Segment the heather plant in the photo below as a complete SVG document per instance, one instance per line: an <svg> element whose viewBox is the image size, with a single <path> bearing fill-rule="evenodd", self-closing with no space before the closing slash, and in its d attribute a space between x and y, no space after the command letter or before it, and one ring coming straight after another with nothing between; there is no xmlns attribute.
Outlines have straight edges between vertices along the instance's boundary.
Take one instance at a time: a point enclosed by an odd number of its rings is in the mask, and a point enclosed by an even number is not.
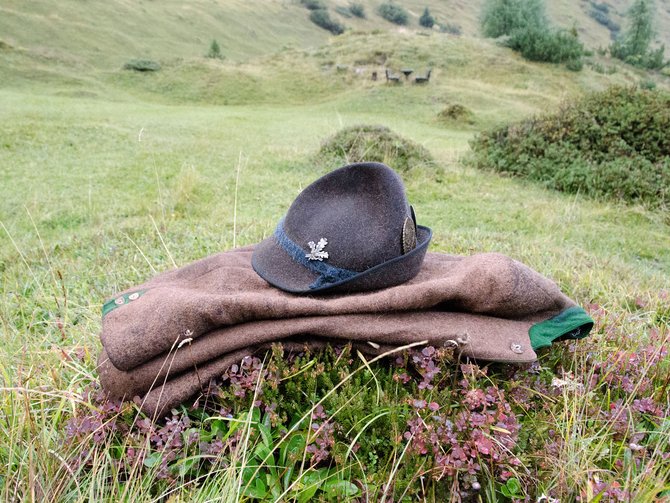
<svg viewBox="0 0 670 503"><path fill-rule="evenodd" d="M548 187L563 191L632 202L640 202L653 206L661 206L670 204L670 140L666 132L670 126L670 95L661 91L619 87L613 87L605 91L594 93L572 103L567 103L556 113L530 119L480 134L472 143L473 153L471 161L476 166L538 181Z"/></svg>

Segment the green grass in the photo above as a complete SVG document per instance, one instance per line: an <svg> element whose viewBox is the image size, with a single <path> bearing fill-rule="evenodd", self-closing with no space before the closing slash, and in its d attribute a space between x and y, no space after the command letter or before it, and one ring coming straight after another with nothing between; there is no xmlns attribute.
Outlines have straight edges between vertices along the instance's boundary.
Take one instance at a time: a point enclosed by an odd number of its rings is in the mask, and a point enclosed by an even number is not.
<svg viewBox="0 0 670 503"><path fill-rule="evenodd" d="M145 466L128 482L116 480L112 453L117 445L112 435L104 438L90 470L72 469L66 461L80 446L63 445L66 421L95 405L80 392L96 378L95 359L99 350L100 308L105 297L149 278L156 273L232 247L258 242L270 233L299 191L323 173L324 167L311 163L322 141L344 127L363 123L382 124L431 150L438 166L404 173L409 196L420 222L434 229L433 251L460 254L500 250L556 280L565 292L581 304L599 304L604 311L591 338L576 345L574 354L563 344L542 355L542 378L547 382L568 372L585 387L582 393L562 389L550 397L534 394L535 405L516 404L526 439L518 453L533 473L519 471L524 490L536 495L553 489L566 502L591 493L595 479L619 482L643 501L652 501L670 470L660 451L667 448L667 419L645 441L649 471L635 471L625 442L611 432L615 421L599 417L622 392L599 374L593 387L587 387L596 362L617 374L616 360L641 353L646 341L667 339L668 300L661 293L670 283L670 220L660 211L550 192L528 182L476 171L459 163L475 130L558 106L561 99L638 77L623 70L607 77L587 70L577 75L552 66L528 64L504 49L479 40L433 35L349 34L320 49L288 49L242 63L206 61L198 57L214 34L207 33L195 59L169 59L157 75L139 75L119 69L135 42L103 57L104 67L94 67L92 52L81 56L83 63L19 48L0 54L0 69L9 70L0 90L0 487L3 499L83 501L150 501L156 498L155 471ZM232 502L241 494L240 473L219 464L198 486L180 479L170 491L179 502L227 496ZM388 86L352 72L355 66L371 72L376 51L386 54L392 66L434 67L430 86ZM401 441L373 478L380 480L415 476L413 491L421 493L422 458L404 451ZM476 126L440 122L438 114L448 103L461 103L474 112ZM655 367L631 374L639 385L651 382L660 395L668 370L667 356ZM477 378L476 386L491 382L511 393L515 387L531 387L532 374L505 380L503 372ZM357 408L329 410L334 417L372 418L382 411L358 403ZM549 428L564 441L538 461L538 442ZM425 478L427 500L446 500L446 488ZM504 501L498 490L501 482L489 477L485 501ZM386 366L374 366L368 378L387 379ZM164 7L148 1L141 6L156 15ZM627 403L647 395L637 391L621 398ZM36 10L31 14L46 22L49 13ZM348 65L349 71L337 73L337 64ZM300 403L305 414L315 403ZM658 399L668 412L667 398Z"/></svg>

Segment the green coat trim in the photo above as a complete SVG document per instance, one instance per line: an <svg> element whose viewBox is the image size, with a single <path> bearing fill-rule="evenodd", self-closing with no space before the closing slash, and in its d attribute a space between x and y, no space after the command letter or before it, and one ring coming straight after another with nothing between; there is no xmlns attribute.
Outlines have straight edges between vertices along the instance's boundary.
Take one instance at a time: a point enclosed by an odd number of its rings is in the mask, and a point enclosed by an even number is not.
<svg viewBox="0 0 670 503"><path fill-rule="evenodd" d="M143 290L132 292L127 293L115 298L108 301L103 305L102 312L103 317L115 309L136 300L143 295L147 291Z"/></svg>
<svg viewBox="0 0 670 503"><path fill-rule="evenodd" d="M533 350L549 346L554 342L558 340L573 339L582 339L588 335L594 324L593 320L582 307L575 306L565 310L554 317L534 325L530 328L529 333Z"/></svg>

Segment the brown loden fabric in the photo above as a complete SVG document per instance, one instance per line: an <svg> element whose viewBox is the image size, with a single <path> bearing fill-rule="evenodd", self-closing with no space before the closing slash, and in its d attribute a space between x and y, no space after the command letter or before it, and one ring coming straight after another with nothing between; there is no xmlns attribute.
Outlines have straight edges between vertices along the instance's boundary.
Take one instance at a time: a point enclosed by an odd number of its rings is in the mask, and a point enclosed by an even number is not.
<svg viewBox="0 0 670 503"><path fill-rule="evenodd" d="M252 246L217 254L178 269L162 273L144 284L121 293L105 305L130 295L131 300L114 307L104 315L101 338L104 349L99 358L99 372L103 388L118 397L142 396L144 412L158 415L193 395L212 377L220 374L235 361L274 342L293 342L298 338L309 345L322 344L327 340L353 341L373 354L376 345L392 348L423 340L435 346L457 345L460 353L477 359L516 363L532 362L537 358L529 337L529 327L550 318L575 305L553 282L519 262L498 253L487 253L464 257L429 252L417 276L404 284L376 291L343 295L297 296L272 287L256 274L251 265Z"/></svg>

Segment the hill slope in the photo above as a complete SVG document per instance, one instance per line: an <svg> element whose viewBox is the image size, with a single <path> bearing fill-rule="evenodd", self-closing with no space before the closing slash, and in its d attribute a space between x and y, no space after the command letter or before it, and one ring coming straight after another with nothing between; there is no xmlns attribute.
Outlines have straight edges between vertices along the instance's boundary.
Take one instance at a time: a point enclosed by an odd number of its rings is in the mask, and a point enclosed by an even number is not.
<svg viewBox="0 0 670 503"><path fill-rule="evenodd" d="M241 60L274 51L288 45L307 47L320 45L328 39L329 33L309 22L308 11L296 0L194 0L185 3L176 0L152 1L111 0L104 2L83 2L75 0L5 0L0 7L0 41L14 48L28 50L37 55L63 61L101 68L118 67L133 56L163 59L179 57L188 58L204 54L212 38L219 41L226 56L234 60ZM484 0L455 0L448 2L437 0L405 0L399 3L410 12L411 18L407 28L400 28L380 18L376 11L379 1L363 0L359 2L365 6L367 19L344 17L335 11L349 6L349 0L324 0L333 17L352 29L401 31L419 29L418 18L427 5L439 22L459 27L465 36L477 36L479 31L478 19ZM553 0L547 3L547 12L553 24L567 28L576 26L586 44L593 48L608 46L611 31L588 15L597 3L584 0ZM670 47L670 0L656 0L658 39ZM613 23L621 25L630 0L609 0L599 3Z"/></svg>

